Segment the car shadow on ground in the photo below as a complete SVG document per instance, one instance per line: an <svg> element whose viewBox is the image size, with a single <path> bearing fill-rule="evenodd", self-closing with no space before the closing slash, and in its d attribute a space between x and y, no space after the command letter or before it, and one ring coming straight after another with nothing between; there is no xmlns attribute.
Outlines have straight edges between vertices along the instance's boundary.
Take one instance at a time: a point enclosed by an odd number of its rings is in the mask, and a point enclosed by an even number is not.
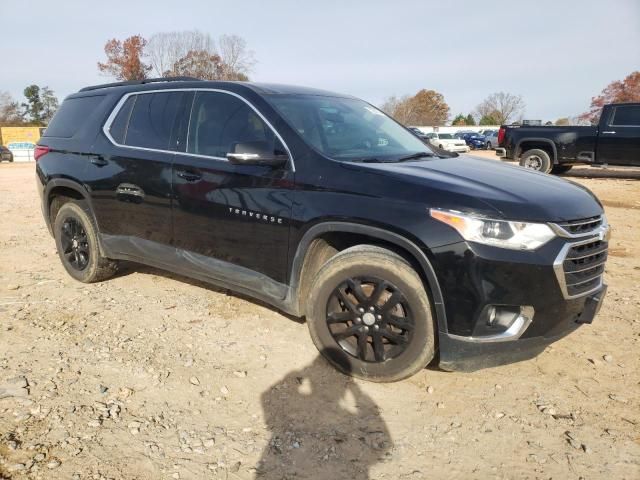
<svg viewBox="0 0 640 480"><path fill-rule="evenodd" d="M343 479L365 480L370 478L370 470L373 466L390 458L392 442L387 426L376 403L358 385L353 378L337 372L320 354L310 365L290 373L273 385L260 396L265 422L271 436L256 467L256 479ZM328 349L322 353L334 357L336 350Z"/></svg>

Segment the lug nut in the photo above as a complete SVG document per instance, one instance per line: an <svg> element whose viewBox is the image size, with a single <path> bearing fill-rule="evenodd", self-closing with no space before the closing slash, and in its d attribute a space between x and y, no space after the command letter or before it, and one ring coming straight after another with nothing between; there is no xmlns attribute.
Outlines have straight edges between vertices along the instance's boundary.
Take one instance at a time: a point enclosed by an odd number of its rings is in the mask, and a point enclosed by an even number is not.
<svg viewBox="0 0 640 480"><path fill-rule="evenodd" d="M382 315L379 314L376 316L377 320L381 320L382 319Z"/></svg>
<svg viewBox="0 0 640 480"><path fill-rule="evenodd" d="M369 311L373 312L375 309L375 307L374 306L370 306L369 309Z"/></svg>
<svg viewBox="0 0 640 480"><path fill-rule="evenodd" d="M364 332L368 332L369 331L369 327L367 326L363 326L363 330Z"/></svg>
<svg viewBox="0 0 640 480"><path fill-rule="evenodd" d="M377 331L379 330L379 327L376 323L373 327L374 330Z"/></svg>
<svg viewBox="0 0 640 480"><path fill-rule="evenodd" d="M360 307L359 309L358 307L358 310L360 313L364 313L365 309L364 311L364 308Z"/></svg>

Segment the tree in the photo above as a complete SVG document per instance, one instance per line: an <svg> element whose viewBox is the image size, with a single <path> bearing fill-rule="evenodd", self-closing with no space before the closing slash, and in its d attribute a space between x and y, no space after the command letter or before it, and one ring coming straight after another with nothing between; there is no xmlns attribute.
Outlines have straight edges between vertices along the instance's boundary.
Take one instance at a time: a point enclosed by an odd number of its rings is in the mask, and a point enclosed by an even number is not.
<svg viewBox="0 0 640 480"><path fill-rule="evenodd" d="M151 70L151 66L143 62L143 57L145 57L144 48L147 42L141 35L134 35L122 41L115 39L110 40L106 43L104 49L108 60L104 63L98 62L98 67L101 72L114 77L118 80L126 81L133 80L143 80L147 77L147 73Z"/></svg>
<svg viewBox="0 0 640 480"><path fill-rule="evenodd" d="M465 120L466 124L467 125L471 126L475 126L476 124L474 117L470 114L468 114Z"/></svg>
<svg viewBox="0 0 640 480"><path fill-rule="evenodd" d="M592 97L589 111L584 113L579 116L580 120L588 121L593 124L598 123L602 108L605 104L614 103L640 102L640 71L635 71L630 74L621 81L615 81L606 86L598 96Z"/></svg>
<svg viewBox="0 0 640 480"><path fill-rule="evenodd" d="M466 121L466 117L462 114L459 114L453 119L452 124L454 126L463 126L467 125Z"/></svg>
<svg viewBox="0 0 640 480"><path fill-rule="evenodd" d="M388 98L383 104L382 109L401 123L408 125L443 125L447 120L449 116L449 108L444 99L443 95L433 90L429 90L423 89L413 96L406 95L400 98L393 96Z"/></svg>
<svg viewBox="0 0 640 480"><path fill-rule="evenodd" d="M27 103L23 103L22 106L29 121L35 124L42 124L44 120L44 105L42 101L40 93L41 91L39 86L32 84L25 88L23 93Z"/></svg>
<svg viewBox="0 0 640 480"><path fill-rule="evenodd" d="M48 124L53 117L58 108L59 104L58 100L53 91L48 86L44 86L41 91L41 100L43 108L42 118L44 123Z"/></svg>
<svg viewBox="0 0 640 480"><path fill-rule="evenodd" d="M559 118L553 123L557 126L565 126L570 125L570 119L567 117L561 117L563 118Z"/></svg>
<svg viewBox="0 0 640 480"><path fill-rule="evenodd" d="M525 104L521 96L503 92L498 92L488 96L485 100L476 107L476 112L479 117L491 117L497 121L493 124L506 124L510 121L521 116L525 108Z"/></svg>
<svg viewBox="0 0 640 480"><path fill-rule="evenodd" d="M155 75L159 77L176 75L178 70L184 75L201 78L191 67L187 68L190 63L195 68L194 60L198 59L195 63L202 66L208 56L211 67L211 59L216 56L215 63L219 63L219 72L215 80L248 80L248 76L255 63L253 52L248 49L245 40L236 35L222 35L218 41L218 49L216 43L210 35L196 30L189 31L156 33L150 38L145 50ZM211 68L205 69L205 71L211 73Z"/></svg>
<svg viewBox="0 0 640 480"><path fill-rule="evenodd" d="M7 92L0 92L0 125L20 124L24 122L24 113L19 103Z"/></svg>
<svg viewBox="0 0 640 480"><path fill-rule="evenodd" d="M206 80L218 80L222 78L224 71L220 56L201 50L189 51L186 55L175 62L172 69L164 76L191 76Z"/></svg>
<svg viewBox="0 0 640 480"><path fill-rule="evenodd" d="M492 125L497 125L502 124L496 119L496 115L494 111L493 113L487 114L481 117L480 122L479 120L479 125L483 126Z"/></svg>

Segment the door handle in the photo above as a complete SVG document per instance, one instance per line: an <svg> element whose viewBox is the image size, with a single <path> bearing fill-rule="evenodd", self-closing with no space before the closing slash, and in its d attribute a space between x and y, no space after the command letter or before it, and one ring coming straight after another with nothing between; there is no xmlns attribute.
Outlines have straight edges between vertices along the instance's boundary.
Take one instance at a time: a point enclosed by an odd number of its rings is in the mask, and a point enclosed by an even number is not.
<svg viewBox="0 0 640 480"><path fill-rule="evenodd" d="M616 134L616 131L602 131L604 132L600 132L603 134Z"/></svg>
<svg viewBox="0 0 640 480"><path fill-rule="evenodd" d="M103 157L99 155L91 155L90 158L90 162L95 165L99 167L106 166L109 162Z"/></svg>
<svg viewBox="0 0 640 480"><path fill-rule="evenodd" d="M202 175L198 173L191 171L179 171L175 173L177 174L176 175L181 178L188 182L194 182L201 179Z"/></svg>

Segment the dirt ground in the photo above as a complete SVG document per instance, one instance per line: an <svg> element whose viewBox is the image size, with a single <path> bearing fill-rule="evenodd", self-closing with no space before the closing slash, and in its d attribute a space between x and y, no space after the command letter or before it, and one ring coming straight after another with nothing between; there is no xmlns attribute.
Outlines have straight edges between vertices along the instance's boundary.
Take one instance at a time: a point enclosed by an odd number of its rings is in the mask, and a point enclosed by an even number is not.
<svg viewBox="0 0 640 480"><path fill-rule="evenodd" d="M640 235L640 171L578 168L565 177L592 189L603 202L613 230L606 280L610 287L603 309L592 326L586 326L555 344L534 360L472 373L448 373L431 368L396 384L373 384L347 378L326 365L313 346L304 323L220 289L143 266L127 265L114 280L88 286L74 281L64 272L42 218L35 188L34 164L1 164L0 179L0 478L111 479L281 478L374 479L473 478L640 479L640 257L636 246Z"/></svg>

